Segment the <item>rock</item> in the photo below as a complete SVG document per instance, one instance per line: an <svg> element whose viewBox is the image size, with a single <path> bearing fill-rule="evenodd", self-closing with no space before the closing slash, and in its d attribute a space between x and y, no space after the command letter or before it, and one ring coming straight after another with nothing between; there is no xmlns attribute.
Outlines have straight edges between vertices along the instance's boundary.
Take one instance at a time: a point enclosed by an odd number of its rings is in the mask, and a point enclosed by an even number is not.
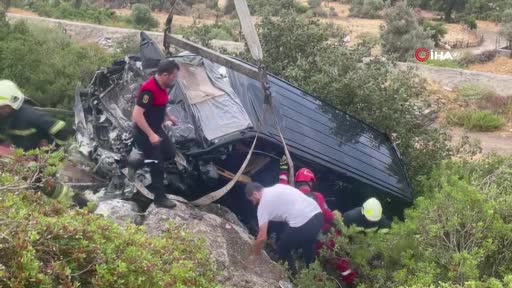
<svg viewBox="0 0 512 288"><path fill-rule="evenodd" d="M207 248L214 260L220 273L217 279L223 287L251 288L254 287L278 287L279 280L285 279L285 274L276 263L272 262L266 253L264 253L258 263L253 267L249 267L245 264L250 248L253 243L254 239L245 229L235 224L216 215L207 213L189 205L177 202L177 206L173 209L168 209L158 208L152 204L146 213L146 219L144 223L147 232L151 235L159 235L167 228L167 223L171 220L179 226L206 240Z"/></svg>
<svg viewBox="0 0 512 288"><path fill-rule="evenodd" d="M241 228L247 233L248 233L248 231L246 227L242 224L236 215L227 208L218 204L211 204L198 208L201 210L208 213L213 214Z"/></svg>
<svg viewBox="0 0 512 288"><path fill-rule="evenodd" d="M95 214L103 215L107 218L113 220L117 223L121 225L125 225L128 223L140 225L142 222L142 218L137 205L133 202L116 199L114 200L110 200L104 201L99 203L97 208Z"/></svg>

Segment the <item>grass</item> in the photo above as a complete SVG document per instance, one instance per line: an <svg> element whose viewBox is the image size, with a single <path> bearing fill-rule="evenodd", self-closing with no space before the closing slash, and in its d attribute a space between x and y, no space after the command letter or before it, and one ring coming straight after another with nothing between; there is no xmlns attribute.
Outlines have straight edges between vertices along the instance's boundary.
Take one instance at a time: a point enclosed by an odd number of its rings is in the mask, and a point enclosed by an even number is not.
<svg viewBox="0 0 512 288"><path fill-rule="evenodd" d="M459 69L463 69L465 68L463 64L456 60L438 60L430 59L423 63L425 65L438 67L449 68Z"/></svg>
<svg viewBox="0 0 512 288"><path fill-rule="evenodd" d="M452 112L448 114L446 120L449 125L459 126L472 131L486 132L495 131L501 128L506 124L506 120L501 116L493 113L489 111L476 111L472 110L470 111Z"/></svg>
<svg viewBox="0 0 512 288"><path fill-rule="evenodd" d="M496 94L493 90L486 86L481 84L469 83L467 83L457 89L457 93L458 97L462 99L469 100L479 99L483 97L485 97Z"/></svg>

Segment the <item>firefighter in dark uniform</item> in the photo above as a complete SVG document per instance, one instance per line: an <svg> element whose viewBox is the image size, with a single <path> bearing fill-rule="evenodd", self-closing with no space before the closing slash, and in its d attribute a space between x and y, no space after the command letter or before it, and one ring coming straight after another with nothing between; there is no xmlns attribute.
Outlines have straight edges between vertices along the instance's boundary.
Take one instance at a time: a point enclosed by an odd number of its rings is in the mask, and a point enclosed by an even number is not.
<svg viewBox="0 0 512 288"><path fill-rule="evenodd" d="M343 214L343 219L345 226L349 227L351 226L355 226L357 230L364 232L371 232L386 233L390 230L391 225L390 221L382 214L382 207L380 202L375 198L370 198L360 207L355 208Z"/></svg>
<svg viewBox="0 0 512 288"><path fill-rule="evenodd" d="M14 82L7 80L0 80L0 156L8 155L12 153L14 148L19 148L26 151L50 145L60 146L66 143L73 134L72 129L69 129L64 121L58 120L43 112L38 111L28 104L24 103L25 96ZM80 206L86 205L86 200L77 195L68 187L52 180L51 183L44 183L42 192L51 198L59 200L72 200Z"/></svg>
<svg viewBox="0 0 512 288"><path fill-rule="evenodd" d="M0 140L4 143L9 143L17 148L25 150L30 150L51 144L60 145L64 144L73 134L72 130L68 129L64 121L57 120L45 113L36 110L31 106L24 103L25 96L13 82L8 80L0 80Z"/></svg>
<svg viewBox="0 0 512 288"><path fill-rule="evenodd" d="M152 183L149 190L154 194L154 205L166 208L172 208L177 205L166 197L164 186L164 161L174 159L175 155L175 147L173 143L165 132L162 126L166 120L175 126L178 120L167 113L167 105L169 101L168 91L167 89L172 87L177 77L179 66L175 61L166 59L160 62L156 75L152 77L143 84L139 91L132 117L135 124L134 143L134 149L142 152L145 159L145 162L149 164ZM132 162L131 166L141 166Z"/></svg>

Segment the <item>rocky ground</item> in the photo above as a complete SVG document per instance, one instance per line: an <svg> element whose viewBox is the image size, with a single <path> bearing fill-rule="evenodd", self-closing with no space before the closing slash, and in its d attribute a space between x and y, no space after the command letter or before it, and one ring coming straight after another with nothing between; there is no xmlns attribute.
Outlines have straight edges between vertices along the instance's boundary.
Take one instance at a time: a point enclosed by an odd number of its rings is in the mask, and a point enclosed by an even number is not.
<svg viewBox="0 0 512 288"><path fill-rule="evenodd" d="M171 222L192 232L200 239L204 239L207 247L217 266L219 272L218 281L224 287L251 288L255 287L268 288L279 287L279 281L286 277L284 270L270 259L268 255L264 253L259 262L252 266L246 263L249 250L254 239L233 213L217 204L212 204L199 209L188 204L179 202L175 209L164 209L151 205L146 212L141 212L137 205L133 202L116 199L100 202L95 213L100 214L122 225L133 224L142 225L149 235L159 235L166 229L167 225Z"/></svg>

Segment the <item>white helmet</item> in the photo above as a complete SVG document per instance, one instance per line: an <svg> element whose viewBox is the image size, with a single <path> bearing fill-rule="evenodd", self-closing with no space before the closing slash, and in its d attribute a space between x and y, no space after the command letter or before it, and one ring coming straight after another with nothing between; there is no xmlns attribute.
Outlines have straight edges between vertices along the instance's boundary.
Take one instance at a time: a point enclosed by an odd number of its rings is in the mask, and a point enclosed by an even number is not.
<svg viewBox="0 0 512 288"><path fill-rule="evenodd" d="M380 201L375 198L371 198L364 202L364 203L362 207L362 212L364 215L369 221L376 222L380 221L382 217L382 207Z"/></svg>
<svg viewBox="0 0 512 288"><path fill-rule="evenodd" d="M0 80L0 106L10 105L13 109L18 110L22 106L25 97L18 87L15 83L9 80Z"/></svg>

